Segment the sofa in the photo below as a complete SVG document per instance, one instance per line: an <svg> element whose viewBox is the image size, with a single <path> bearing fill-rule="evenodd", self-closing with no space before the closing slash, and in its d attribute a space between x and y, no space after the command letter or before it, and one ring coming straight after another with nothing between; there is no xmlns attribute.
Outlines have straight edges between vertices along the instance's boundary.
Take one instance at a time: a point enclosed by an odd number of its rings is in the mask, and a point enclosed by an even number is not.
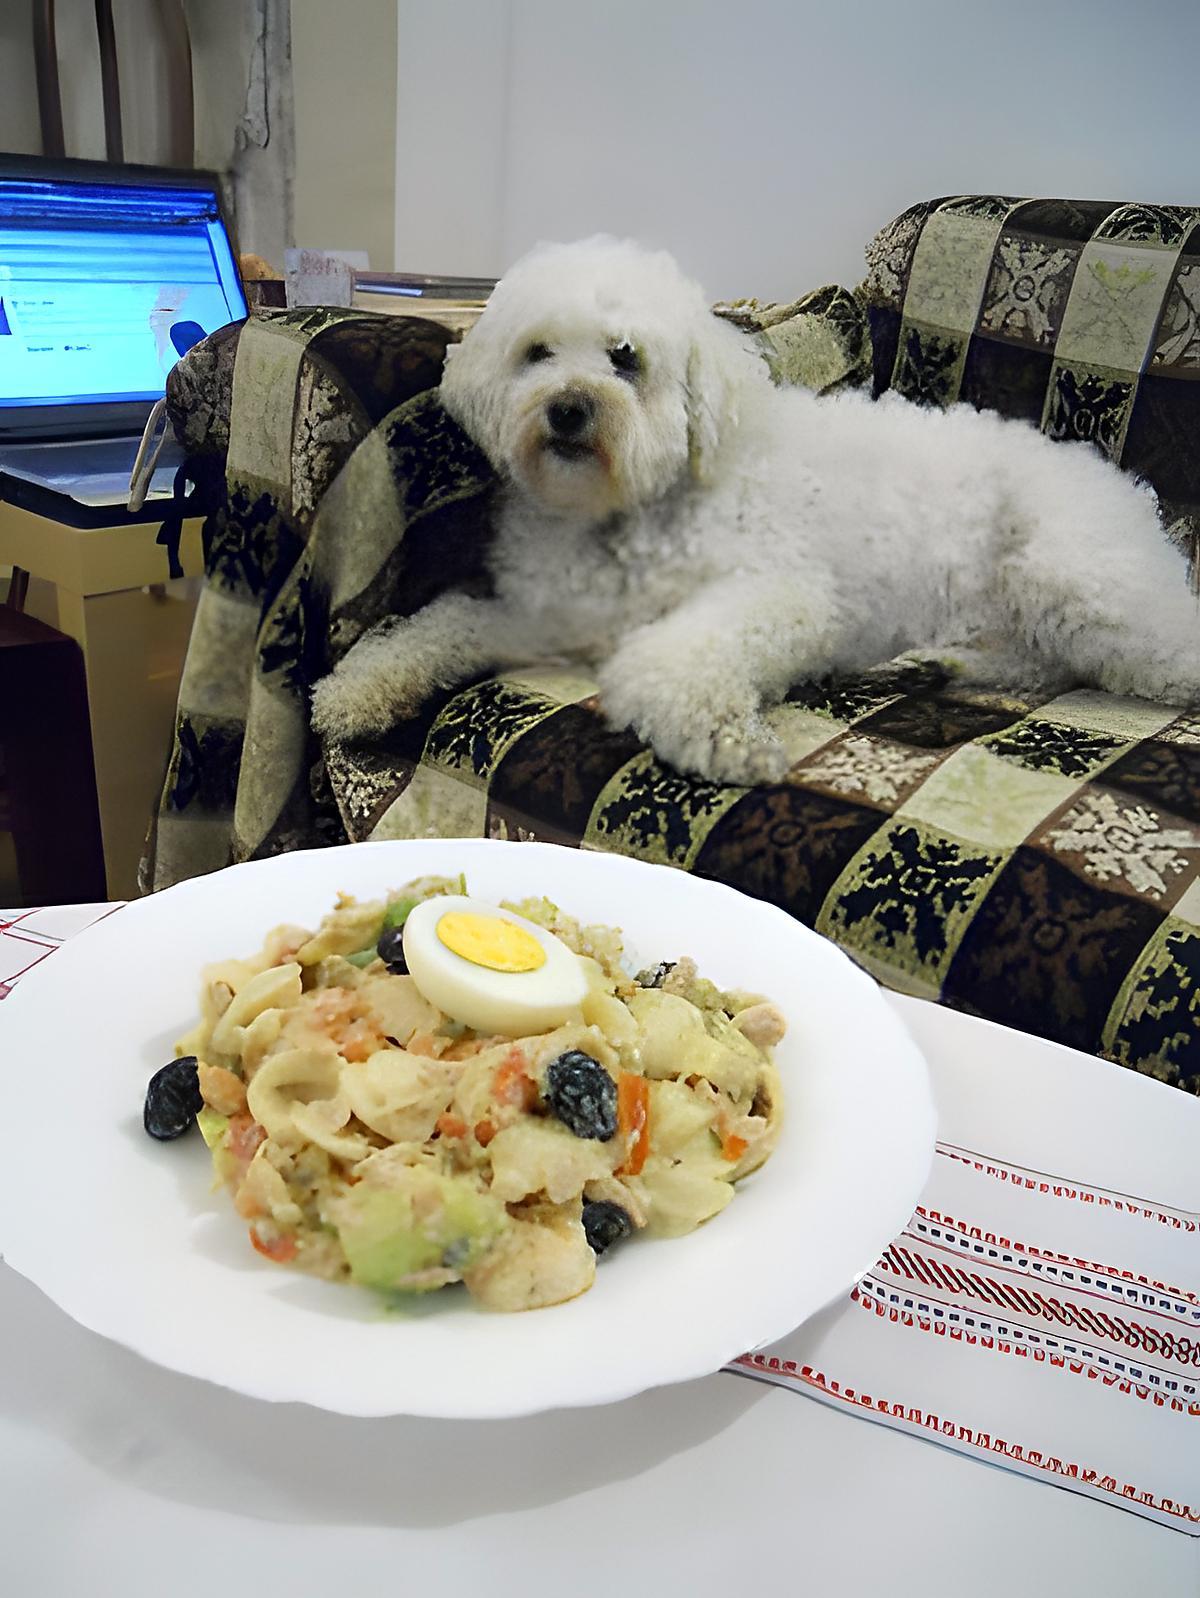
<svg viewBox="0 0 1200 1598"><path fill-rule="evenodd" d="M445 694L385 736L353 747L324 746L308 722L311 687L364 632L391 614L410 614L447 587L482 588L495 480L481 453L439 406L436 387L450 331L428 321L321 309L257 314L197 344L170 376L167 407L194 486L185 508L205 511L206 576L181 685L175 742L142 869L147 892L241 859L362 839L484 835L630 854L722 881L780 906L834 940L883 984L1091 1052L1194 1093L1200 1091L1200 713L1078 689L1043 700L962 688L937 658L896 660L853 680L796 683L775 718L793 762L782 782L746 790L685 778L602 717L594 683L577 671L536 661ZM1085 440L1156 487L1167 530L1200 569L1200 208L961 195L911 206L868 245L866 277L854 290L828 286L781 306L742 301L714 308L746 329L778 382L891 389L920 404L985 406L1063 439Z"/></svg>

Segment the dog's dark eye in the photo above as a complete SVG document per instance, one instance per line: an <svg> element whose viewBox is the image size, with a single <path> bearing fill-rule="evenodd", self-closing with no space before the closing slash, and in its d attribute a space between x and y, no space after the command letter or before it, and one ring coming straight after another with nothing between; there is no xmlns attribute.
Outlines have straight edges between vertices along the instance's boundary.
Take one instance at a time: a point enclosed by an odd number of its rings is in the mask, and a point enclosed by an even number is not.
<svg viewBox="0 0 1200 1598"><path fill-rule="evenodd" d="M641 359L637 350L627 342L609 349L610 364L619 375L630 377L636 377L641 369Z"/></svg>
<svg viewBox="0 0 1200 1598"><path fill-rule="evenodd" d="M543 343L534 343L526 350L524 358L527 364L535 364L549 360L552 356L552 350Z"/></svg>

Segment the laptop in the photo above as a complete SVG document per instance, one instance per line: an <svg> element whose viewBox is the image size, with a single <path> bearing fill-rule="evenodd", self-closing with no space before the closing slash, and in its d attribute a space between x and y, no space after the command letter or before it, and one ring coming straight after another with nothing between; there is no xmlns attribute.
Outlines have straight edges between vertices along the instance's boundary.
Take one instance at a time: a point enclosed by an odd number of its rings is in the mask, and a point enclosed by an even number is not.
<svg viewBox="0 0 1200 1598"><path fill-rule="evenodd" d="M69 507L123 507L129 497L131 468L152 406L164 396L166 375L181 355L214 329L247 315L247 307L214 173L0 155L0 497L55 515L55 500ZM169 438L147 493L150 500L170 497L181 453Z"/></svg>

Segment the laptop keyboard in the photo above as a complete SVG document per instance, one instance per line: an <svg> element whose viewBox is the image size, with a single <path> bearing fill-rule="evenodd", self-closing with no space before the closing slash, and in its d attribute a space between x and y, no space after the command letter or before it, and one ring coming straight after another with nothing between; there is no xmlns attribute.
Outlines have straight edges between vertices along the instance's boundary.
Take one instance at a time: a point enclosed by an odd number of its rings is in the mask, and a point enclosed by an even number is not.
<svg viewBox="0 0 1200 1598"><path fill-rule="evenodd" d="M0 470L88 505L123 504L128 497L129 481L139 441L131 438L101 440L44 442L36 444L0 446ZM184 454L172 438L163 448L146 497L156 499L170 497L176 469Z"/></svg>
<svg viewBox="0 0 1200 1598"><path fill-rule="evenodd" d="M0 469L9 468L19 475L25 472L36 473L41 477L73 480L92 475L108 475L124 472L127 478L133 466L138 441L127 438L78 442L70 441L24 445L0 446Z"/></svg>

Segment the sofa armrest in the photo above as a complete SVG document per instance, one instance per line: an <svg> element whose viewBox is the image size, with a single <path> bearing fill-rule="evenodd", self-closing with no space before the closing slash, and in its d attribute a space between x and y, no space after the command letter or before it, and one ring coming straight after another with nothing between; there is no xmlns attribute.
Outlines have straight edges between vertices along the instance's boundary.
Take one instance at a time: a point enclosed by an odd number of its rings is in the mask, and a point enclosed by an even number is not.
<svg viewBox="0 0 1200 1598"><path fill-rule="evenodd" d="M235 371L246 336L269 329L296 347L296 359L292 364L292 434L301 447L313 433L318 411L328 433L331 416L351 447L398 405L439 383L446 349L457 337L454 331L429 318L399 317L356 309L258 310L252 317L226 325L198 343L171 369L166 386L167 412L176 437L189 456L223 460L228 452Z"/></svg>

